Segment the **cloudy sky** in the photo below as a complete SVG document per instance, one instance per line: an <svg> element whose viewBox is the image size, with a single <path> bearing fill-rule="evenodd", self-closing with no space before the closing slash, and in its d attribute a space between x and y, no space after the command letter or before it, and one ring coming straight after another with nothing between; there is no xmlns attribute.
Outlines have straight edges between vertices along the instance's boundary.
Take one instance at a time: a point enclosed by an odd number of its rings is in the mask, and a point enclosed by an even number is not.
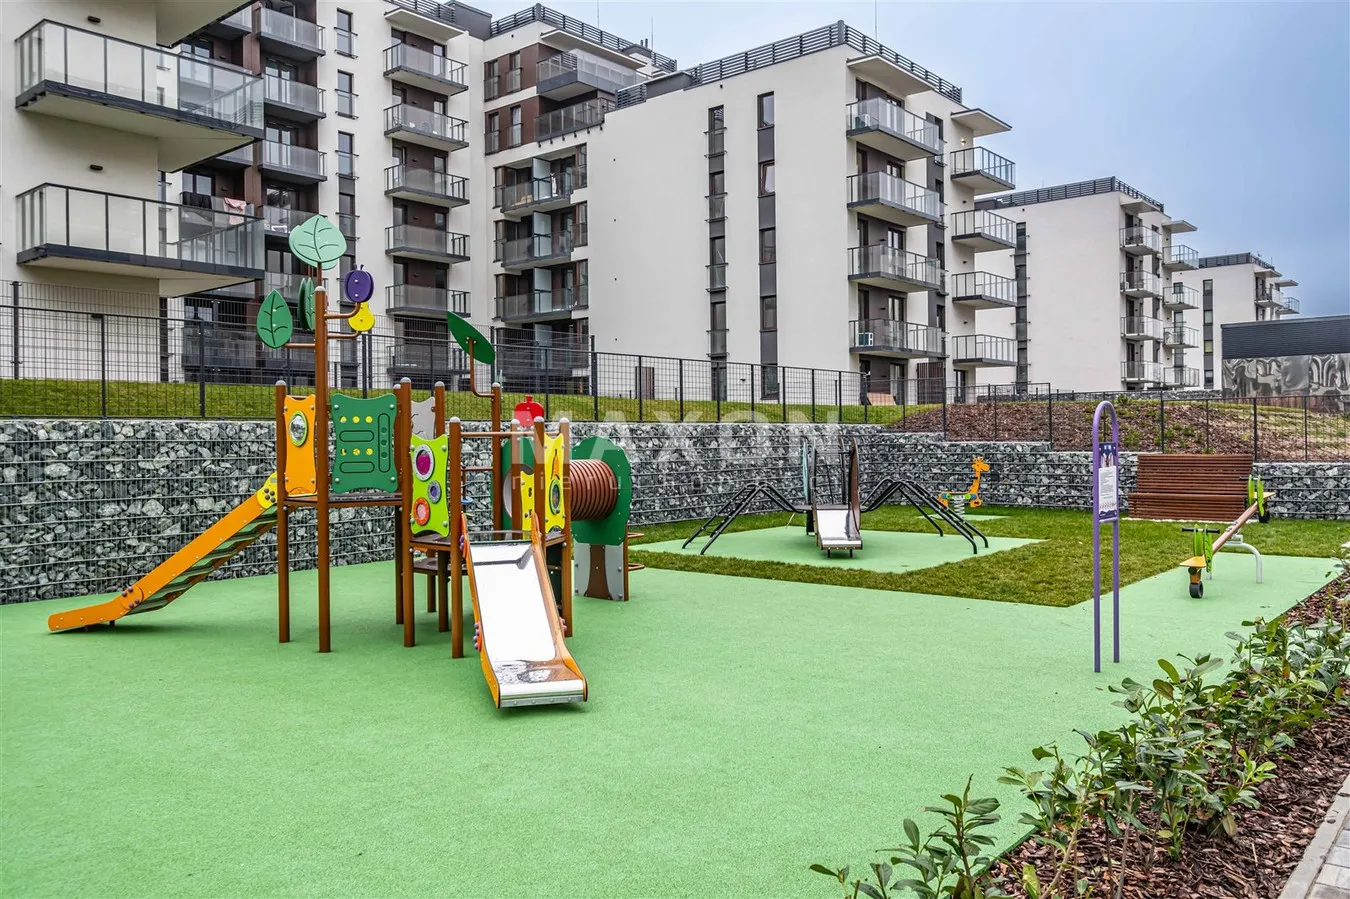
<svg viewBox="0 0 1350 899"><path fill-rule="evenodd" d="M1187 219L1200 229L1182 239L1205 255L1254 251L1301 285L1286 292L1301 299L1305 315L1350 313L1350 2L1307 3L1016 3L784 2L566 2L546 4L634 41L654 33L656 49L688 67L842 19L883 43L962 87L967 105L983 107L1013 125L1013 132L986 139L988 146L1016 162L1019 190L1114 175L1164 203L1170 215ZM528 3L466 0L498 17Z"/></svg>

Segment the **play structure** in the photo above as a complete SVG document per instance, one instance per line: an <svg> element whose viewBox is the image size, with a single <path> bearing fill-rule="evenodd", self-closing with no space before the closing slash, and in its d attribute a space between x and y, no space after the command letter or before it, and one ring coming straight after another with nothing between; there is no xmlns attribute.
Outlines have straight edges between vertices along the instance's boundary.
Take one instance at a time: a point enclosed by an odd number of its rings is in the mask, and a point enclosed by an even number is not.
<svg viewBox="0 0 1350 899"><path fill-rule="evenodd" d="M990 466L981 455L972 460L973 479L966 491L962 492L943 491L938 494L937 501L943 506L952 510L958 516L964 516L967 508L977 508L984 504L979 494L982 476L990 471Z"/></svg>
<svg viewBox="0 0 1350 899"><path fill-rule="evenodd" d="M1270 514L1266 504L1275 494L1266 492L1261 478L1249 477L1247 485L1247 507L1226 529L1208 528L1201 524L1182 528L1183 532L1192 533L1193 555L1178 566L1188 569L1189 579L1189 593L1192 598L1202 598L1204 590L1201 573L1208 573L1212 580L1214 556L1222 549L1238 549L1251 553L1255 558L1255 581L1262 584L1263 578L1262 556L1255 546L1245 541L1241 532L1242 528L1254 518L1261 523L1269 521Z"/></svg>
<svg viewBox="0 0 1350 899"><path fill-rule="evenodd" d="M447 328L467 356L470 393L490 402L488 430L468 431L458 419L445 420L445 386L437 384L431 395L416 401L406 378L389 394L365 397L329 393L327 351L329 340L352 340L375 323L366 306L374 285L364 270L351 271L341 285L351 309L331 311L322 271L345 253L345 237L320 215L291 231L290 249L313 268L294 307L313 333L312 342L295 341L292 305L275 290L262 302L256 327L268 347L314 351L314 393L293 397L282 381L275 387L276 469L257 492L109 601L49 616L52 632L114 624L126 616L162 609L270 530L277 531L278 642L290 642L290 523L294 513L312 510L315 516L319 652L331 651L331 509L385 507L394 515L395 623L402 625L404 646L415 646L414 570L431 562L427 610L437 612L438 631L451 633L452 657L463 657L463 576L467 575L475 621L475 642L494 703L500 707L585 700L586 682L562 639L575 631L572 609L574 583L582 595L621 601L628 600L628 522L632 493L631 470L624 450L610 441L592 436L573 448L566 419L549 432L537 404L517 406L517 418L503 427L500 385L479 390L476 368L494 363L493 346L463 318L448 312ZM487 484L486 496L473 497L468 480L478 473Z"/></svg>
<svg viewBox="0 0 1350 899"><path fill-rule="evenodd" d="M971 544L972 552L978 552L977 538L988 548L988 540L976 527L954 513L912 480L886 478L876 485L866 499L861 498L858 444L853 441L843 442L823 461L820 446L810 450L804 443L800 451L802 500L788 500L772 483L756 482L739 488L685 540L682 546L687 547L700 536L707 535L699 554L704 554L737 517L748 512L758 501L780 511L805 515L806 534L815 536L818 547L831 557L836 550L848 550L850 556L863 545L860 527L861 514L872 511L897 498L914 506L941 536L946 534L940 522L944 522ZM819 498L823 496L838 497L838 502L822 503Z"/></svg>

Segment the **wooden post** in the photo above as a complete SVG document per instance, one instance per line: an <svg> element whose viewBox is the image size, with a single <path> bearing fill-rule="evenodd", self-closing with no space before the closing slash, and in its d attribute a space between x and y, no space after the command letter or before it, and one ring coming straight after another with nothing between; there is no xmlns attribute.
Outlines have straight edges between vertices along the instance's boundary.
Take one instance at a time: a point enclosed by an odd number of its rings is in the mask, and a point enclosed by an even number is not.
<svg viewBox="0 0 1350 899"><path fill-rule="evenodd" d="M316 272L314 353L315 367L315 406L314 439L316 462L316 503L319 653L331 652L330 611L330 585L329 500L330 478L328 447L329 435L329 398L327 360L327 296L321 269Z"/></svg>
<svg viewBox="0 0 1350 899"><path fill-rule="evenodd" d="M561 559L561 584L563 617L565 622L564 636L571 636L575 634L575 625L573 617L573 542L571 526L570 452L570 422L564 417L559 423L559 431L563 456L562 473L563 482L564 538Z"/></svg>
<svg viewBox="0 0 1350 899"><path fill-rule="evenodd" d="M464 534L464 522L462 510L463 477L462 472L462 424L457 416L449 421L448 432L447 488L449 492L450 524L450 535L449 572L451 577L450 592L450 606L448 614L444 600L440 608L439 630L444 632L448 621L452 645L452 658L462 658L464 654L463 643L463 587L461 551L461 540Z"/></svg>
<svg viewBox="0 0 1350 899"><path fill-rule="evenodd" d="M410 514L412 507L411 486L411 470L399 480L402 503L399 528L402 535L402 551L399 561L402 585L401 609L405 648L415 646L415 611L414 600L415 592L412 559L412 540ZM397 432L395 454L401 458L407 458L410 453L411 415L411 382L405 378L400 380L396 389L402 414Z"/></svg>
<svg viewBox="0 0 1350 899"><path fill-rule="evenodd" d="M289 439L288 424L285 420L285 402L287 391L285 383L279 380L275 386L276 454L277 487L276 498L276 527L278 582L278 638L280 643L290 642L290 615L287 500L285 477Z"/></svg>

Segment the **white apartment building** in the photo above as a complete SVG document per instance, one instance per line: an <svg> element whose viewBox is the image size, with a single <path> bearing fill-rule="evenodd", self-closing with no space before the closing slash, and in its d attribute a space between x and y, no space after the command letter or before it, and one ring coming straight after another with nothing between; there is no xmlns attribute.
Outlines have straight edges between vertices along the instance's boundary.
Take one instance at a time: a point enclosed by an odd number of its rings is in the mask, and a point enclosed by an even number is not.
<svg viewBox="0 0 1350 899"><path fill-rule="evenodd" d="M1182 272L1179 280L1200 299L1202 330L1203 387L1225 387L1222 372L1222 325L1276 319L1300 312L1299 299L1284 292L1285 288L1297 286L1297 281L1285 277L1269 263L1252 253L1199 257L1197 268Z"/></svg>

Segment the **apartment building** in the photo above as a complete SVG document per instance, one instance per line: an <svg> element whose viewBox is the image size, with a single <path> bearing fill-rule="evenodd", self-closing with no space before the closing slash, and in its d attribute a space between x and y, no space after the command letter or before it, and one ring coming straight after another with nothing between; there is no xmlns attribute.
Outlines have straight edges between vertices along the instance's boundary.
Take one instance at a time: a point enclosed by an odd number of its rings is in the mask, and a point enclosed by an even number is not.
<svg viewBox="0 0 1350 899"><path fill-rule="evenodd" d="M1285 277L1269 263L1253 252L1200 257L1196 268L1181 273L1180 280L1193 295L1199 297L1202 320L1202 333L1203 387L1226 387L1222 363L1224 359L1222 339L1224 325L1251 322L1273 321L1299 312L1299 299L1285 293L1285 288L1297 287L1297 281Z"/></svg>
<svg viewBox="0 0 1350 899"><path fill-rule="evenodd" d="M998 332L1016 341L1016 367L1002 374L1005 384L1048 384L1059 390L1140 390L1201 387L1199 294L1180 277L1200 264L1197 251L1177 240L1177 236L1197 230L1190 222L1168 215L1162 202L1113 177L991 197L976 204L982 212L1001 214L1014 222L1014 251L999 256L997 271L1013 279L1017 298L1015 310L1003 313Z"/></svg>

